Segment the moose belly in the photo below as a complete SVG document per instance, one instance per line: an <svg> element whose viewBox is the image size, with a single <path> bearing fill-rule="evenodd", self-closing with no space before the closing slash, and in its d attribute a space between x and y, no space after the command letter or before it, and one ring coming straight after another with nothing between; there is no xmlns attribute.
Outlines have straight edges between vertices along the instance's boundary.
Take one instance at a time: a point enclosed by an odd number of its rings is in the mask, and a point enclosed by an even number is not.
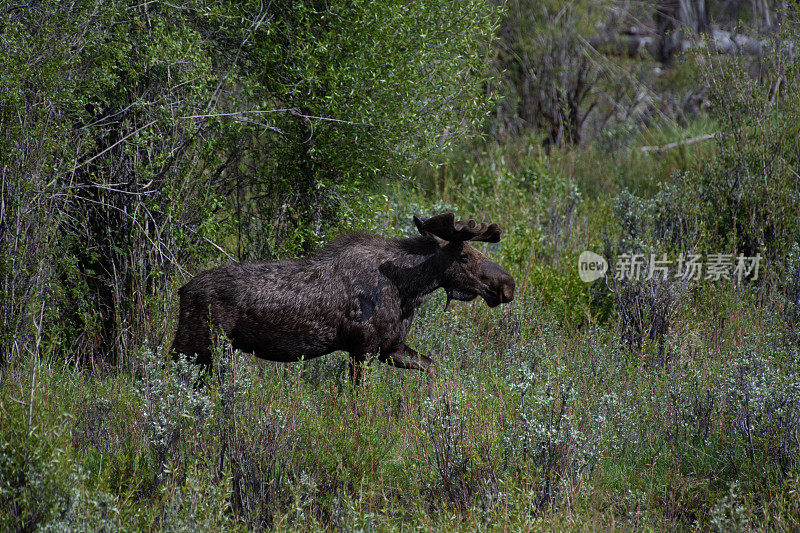
<svg viewBox="0 0 800 533"><path fill-rule="evenodd" d="M239 321L228 333L234 348L253 354L262 359L283 362L297 361L303 358L308 359L315 358L335 350L334 343L336 333L326 328L311 328L301 333L295 328L288 328L278 325L261 322Z"/></svg>

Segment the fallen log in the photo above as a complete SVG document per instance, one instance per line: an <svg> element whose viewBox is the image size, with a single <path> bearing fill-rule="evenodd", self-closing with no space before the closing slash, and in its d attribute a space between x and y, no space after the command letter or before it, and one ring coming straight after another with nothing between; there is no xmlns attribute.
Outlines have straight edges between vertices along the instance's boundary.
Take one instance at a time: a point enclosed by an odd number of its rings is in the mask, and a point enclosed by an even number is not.
<svg viewBox="0 0 800 533"><path fill-rule="evenodd" d="M638 147L637 151L648 153L652 152L661 153L678 147L691 145L715 138L717 134L706 134L695 137L674 142L661 146L648 146Z"/></svg>

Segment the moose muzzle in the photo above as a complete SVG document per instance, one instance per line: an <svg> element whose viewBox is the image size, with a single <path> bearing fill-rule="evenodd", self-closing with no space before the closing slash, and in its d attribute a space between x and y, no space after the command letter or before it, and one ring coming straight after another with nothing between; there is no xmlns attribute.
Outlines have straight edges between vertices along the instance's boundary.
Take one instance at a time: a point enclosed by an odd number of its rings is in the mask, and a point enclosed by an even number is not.
<svg viewBox="0 0 800 533"><path fill-rule="evenodd" d="M513 278L505 269L494 263L490 262L486 262L481 268L481 276L488 290L482 295L489 307L494 307L502 303L507 303L512 301L514 297L515 287L515 282Z"/></svg>

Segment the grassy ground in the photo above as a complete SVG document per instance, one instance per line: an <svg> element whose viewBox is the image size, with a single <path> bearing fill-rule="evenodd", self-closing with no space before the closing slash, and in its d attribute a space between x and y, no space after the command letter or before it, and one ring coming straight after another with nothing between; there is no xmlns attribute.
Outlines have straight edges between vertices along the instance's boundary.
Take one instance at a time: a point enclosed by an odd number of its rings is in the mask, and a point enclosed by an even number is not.
<svg viewBox="0 0 800 533"><path fill-rule="evenodd" d="M722 531L758 529L795 530L800 526L798 423L800 419L800 361L783 308L762 285L715 282L617 285L614 293L601 281L585 285L577 276L577 255L584 250L602 252L636 237L658 243L646 235L632 235L619 199L627 188L649 202L675 175L696 170L714 148L702 144L657 156L627 149L608 152L597 146L564 154L512 149L490 151L420 178L421 188L393 188L373 196L363 227L388 234L411 231L411 215L454 210L459 215L497 221L506 231L503 242L483 248L517 278L518 296L514 303L490 310L482 302L456 303L444 314L444 295L437 295L420 310L408 342L436 359L441 370L431 399L422 376L371 363L362 389L351 391L346 357L340 353L302 364L254 363L253 358L218 347L219 366L204 388L193 387L196 371L187 365L164 365L163 346L139 347L123 369L91 374L58 361L24 357L7 367L0 383L0 528L15 530L265 529L424 530L662 530L678 528ZM637 145L658 144L708 131L702 123L690 131L655 131L637 140ZM169 314L152 317L169 343L176 303Z"/></svg>

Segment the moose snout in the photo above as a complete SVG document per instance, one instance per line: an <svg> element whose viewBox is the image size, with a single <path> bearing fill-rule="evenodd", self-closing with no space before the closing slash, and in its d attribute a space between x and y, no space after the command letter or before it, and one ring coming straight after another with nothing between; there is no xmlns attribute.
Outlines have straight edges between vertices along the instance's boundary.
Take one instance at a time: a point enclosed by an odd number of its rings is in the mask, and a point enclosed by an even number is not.
<svg viewBox="0 0 800 533"><path fill-rule="evenodd" d="M484 297L491 308L502 303L510 302L514 299L515 286L515 282L512 276L504 269L495 263L487 262L482 267L482 274L490 293Z"/></svg>
<svg viewBox="0 0 800 533"><path fill-rule="evenodd" d="M515 287L515 282L513 278L509 275L507 279L503 284L501 292L502 292L502 302L505 303L513 301L514 297Z"/></svg>

